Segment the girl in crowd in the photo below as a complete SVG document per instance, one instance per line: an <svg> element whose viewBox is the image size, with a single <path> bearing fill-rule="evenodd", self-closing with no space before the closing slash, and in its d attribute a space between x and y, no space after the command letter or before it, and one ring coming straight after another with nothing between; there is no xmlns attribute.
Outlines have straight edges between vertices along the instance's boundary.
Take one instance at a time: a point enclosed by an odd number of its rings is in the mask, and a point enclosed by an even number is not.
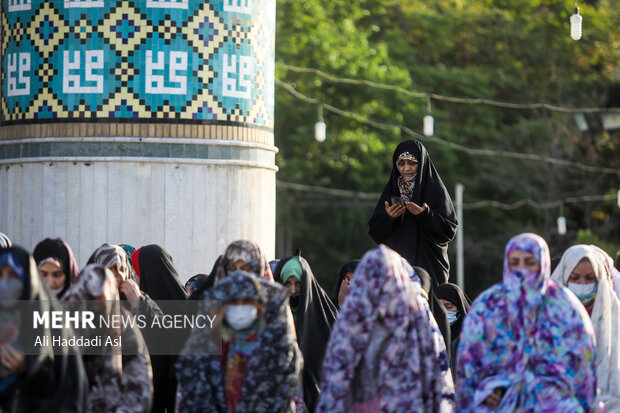
<svg viewBox="0 0 620 413"><path fill-rule="evenodd" d="M100 355L83 355L89 383L88 402L88 411L95 413L120 412L148 413L151 407L152 393L152 373L147 349L138 327L122 329L112 327L104 334L114 339L122 338L122 355L120 349L105 346L96 350L104 353ZM108 320L128 313L121 307L116 279L112 273L101 264L90 264L84 268L77 283L72 286L66 295L66 300L75 305L70 310L89 310L93 307L86 307L85 302L99 300L105 302L97 316L102 316Z"/></svg>
<svg viewBox="0 0 620 413"><path fill-rule="evenodd" d="M438 299L445 309L450 327L450 336L451 342L450 346L452 366L456 366L456 356L462 324L471 304L470 300L458 285L450 283L445 283L435 288L435 294Z"/></svg>
<svg viewBox="0 0 620 413"><path fill-rule="evenodd" d="M164 315L170 315L183 312L178 310L179 301L185 301L188 295L179 277L171 256L163 247L154 244L139 248L133 253L131 259L132 265L140 280L140 289L157 303L162 310ZM174 370L175 356L161 355L161 351L156 351L153 346L158 344L148 337L149 345L153 353L159 353L159 355L152 355L151 360L153 368L154 397L152 413L163 413L166 408L168 412L173 411L174 407L177 385ZM170 338L183 343L183 338L173 337ZM165 335L168 331L162 331L160 335ZM180 346L177 351L181 350Z"/></svg>
<svg viewBox="0 0 620 413"><path fill-rule="evenodd" d="M237 240L228 245L224 254L218 257L208 278L197 290L192 293L191 299L199 299L204 292L223 279L231 272L237 270L243 270L264 278L273 282L273 275L265 257L260 248L256 243L246 240Z"/></svg>
<svg viewBox="0 0 620 413"><path fill-rule="evenodd" d="M359 263L360 259L356 259L347 262L341 267L334 294L332 300L337 309L342 305L349 291L354 271Z"/></svg>
<svg viewBox="0 0 620 413"><path fill-rule="evenodd" d="M189 295L189 297L199 288L206 282L208 278L208 274L204 274L200 273L202 274L197 274L188 279L185 284L185 288L187 291Z"/></svg>
<svg viewBox="0 0 620 413"><path fill-rule="evenodd" d="M91 256L88 261L88 264L101 264L112 272L116 279L122 306L134 313L146 315L146 321L150 324L154 318L163 316L162 311L157 303L150 298L146 293L142 291L132 276L132 272L129 266L129 261L124 249L117 245L111 244L102 244Z"/></svg>
<svg viewBox="0 0 620 413"><path fill-rule="evenodd" d="M241 270L252 273L273 282L273 275L266 259L259 246L254 242L246 240L238 240L231 243L227 248L220 266L219 265L216 277L216 283L220 281L224 278L231 272L237 270Z"/></svg>
<svg viewBox="0 0 620 413"><path fill-rule="evenodd" d="M585 310L575 297L550 279L550 258L547 243L537 234L525 233L512 238L506 245L503 280L481 294L473 303L462 327L457 358L457 408L463 412L505 412L526 411L591 412L596 394L596 381L594 360L595 346L593 327Z"/></svg>
<svg viewBox="0 0 620 413"><path fill-rule="evenodd" d="M281 259L274 274L276 281L282 284L288 289L290 296L290 306L293 316L299 346L303 355L304 365L302 376L303 398L308 411L313 412L317 403L320 390L321 369L325 352L332 326L337 317L338 312L331 300L316 280L307 261L299 255L295 255Z"/></svg>
<svg viewBox="0 0 620 413"><path fill-rule="evenodd" d="M52 310L58 311L63 310L56 298L42 285L45 281L39 276L34 259L24 250L17 246L0 250L0 410L14 413L39 412L86 412L87 382L83 364L77 348L65 347L52 351L52 347L42 347L37 355L25 355L23 350L26 346L24 334L20 334L20 324L26 322L26 312L21 312L16 300L29 300L32 309L41 313ZM51 329L41 328L37 334L60 337L67 339L73 336L71 329Z"/></svg>
<svg viewBox="0 0 620 413"><path fill-rule="evenodd" d="M451 354L449 349L451 341L450 327L447 316L446 311L436 296L434 290L433 282L430 275L424 268L417 266L411 267L408 261L403 258L406 269L412 268L412 280L420 285L422 293L427 302L433 317L437 324L443 338L445 346L447 350L448 357L450 358Z"/></svg>
<svg viewBox="0 0 620 413"><path fill-rule="evenodd" d="M369 221L369 234L378 244L383 243L390 247L407 259L411 265L423 267L430 273L435 285L441 284L447 281L449 276L448 243L454 238L457 228L456 214L450 197L424 146L418 140L408 140L399 144L394 151L392 161L392 172Z"/></svg>
<svg viewBox="0 0 620 413"><path fill-rule="evenodd" d="M620 302L612 288L608 271L605 266L604 259L594 246L576 245L566 250L558 266L552 275L552 279L571 290L585 307L591 318L596 336L596 373L598 392L598 399L604 403L607 413L620 413Z"/></svg>
<svg viewBox="0 0 620 413"><path fill-rule="evenodd" d="M69 288L71 284L76 282L79 274L79 268L75 259L71 248L65 241L60 238L53 239L47 238L37 244L33 252L33 255L41 275L57 298L61 299Z"/></svg>
<svg viewBox="0 0 620 413"><path fill-rule="evenodd" d="M356 413L375 412L451 412L453 408L454 390L445 345L418 283L412 282L413 270L394 251L383 245L366 253L357 267L351 289L332 332L323 366L322 392L316 412L352 412Z"/></svg>
<svg viewBox="0 0 620 413"><path fill-rule="evenodd" d="M177 401L177 410L185 413L202 412L295 412L293 399L298 387L302 361L292 329L287 321L288 307L287 303L288 295L285 289L272 282L243 271L234 271L206 292L203 299L207 309L216 301L223 303L224 320L221 325L223 345L221 355L208 355L211 330L195 328L179 359L176 368L179 385Z"/></svg>

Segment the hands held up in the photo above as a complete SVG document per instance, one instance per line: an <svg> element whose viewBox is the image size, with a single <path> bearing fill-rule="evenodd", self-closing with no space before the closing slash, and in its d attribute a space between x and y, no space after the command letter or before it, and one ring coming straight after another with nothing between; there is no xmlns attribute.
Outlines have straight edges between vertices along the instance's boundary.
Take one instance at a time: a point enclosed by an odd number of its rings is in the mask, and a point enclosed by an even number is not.
<svg viewBox="0 0 620 413"><path fill-rule="evenodd" d="M393 220L399 217L407 210L416 217L428 210L428 206L425 202L422 207L416 204L417 203L409 202L406 203L406 207L398 204L394 204L390 206L386 200L385 205L385 209L390 219Z"/></svg>

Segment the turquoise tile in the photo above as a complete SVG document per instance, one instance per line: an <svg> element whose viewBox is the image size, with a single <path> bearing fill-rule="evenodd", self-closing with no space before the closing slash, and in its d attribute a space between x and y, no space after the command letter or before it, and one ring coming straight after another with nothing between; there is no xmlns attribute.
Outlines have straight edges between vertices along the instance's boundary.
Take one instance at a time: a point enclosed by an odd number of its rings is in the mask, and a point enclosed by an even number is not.
<svg viewBox="0 0 620 413"><path fill-rule="evenodd" d="M195 158L196 156L196 145L190 144L185 144L184 147L184 153L183 157L186 158Z"/></svg>
<svg viewBox="0 0 620 413"><path fill-rule="evenodd" d="M230 154L228 158L228 159L237 160L241 159L241 154L242 148L236 147L230 147Z"/></svg>
<svg viewBox="0 0 620 413"><path fill-rule="evenodd" d="M142 144L141 151L141 156L148 157L155 157L160 156L158 151L161 151L160 144Z"/></svg>
<svg viewBox="0 0 620 413"><path fill-rule="evenodd" d="M209 153L210 155L210 159L221 159L222 157L222 147L220 146L212 146L210 149Z"/></svg>
<svg viewBox="0 0 620 413"><path fill-rule="evenodd" d="M127 156L142 156L142 146L145 144L137 143L130 143L128 144L123 144L124 146L124 155Z"/></svg>
<svg viewBox="0 0 620 413"><path fill-rule="evenodd" d="M40 156L40 144L36 143L31 143L27 145L29 146L28 153L28 157L33 158L35 158Z"/></svg>
<svg viewBox="0 0 620 413"><path fill-rule="evenodd" d="M209 159L210 154L209 151L209 146L205 145L195 145L195 155L197 159Z"/></svg>
<svg viewBox="0 0 620 413"><path fill-rule="evenodd" d="M231 147L227 146L221 146L220 149L220 154L219 158L222 159L231 159Z"/></svg>
<svg viewBox="0 0 620 413"><path fill-rule="evenodd" d="M50 152L50 148L51 144L49 143L41 143L40 146L40 156L49 156Z"/></svg>
<svg viewBox="0 0 620 413"><path fill-rule="evenodd" d="M51 145L50 150L50 156L60 156L62 152L62 148L61 147L62 143L55 143Z"/></svg>
<svg viewBox="0 0 620 413"><path fill-rule="evenodd" d="M183 157L184 149L184 148L183 144L170 144L170 157L175 158Z"/></svg>

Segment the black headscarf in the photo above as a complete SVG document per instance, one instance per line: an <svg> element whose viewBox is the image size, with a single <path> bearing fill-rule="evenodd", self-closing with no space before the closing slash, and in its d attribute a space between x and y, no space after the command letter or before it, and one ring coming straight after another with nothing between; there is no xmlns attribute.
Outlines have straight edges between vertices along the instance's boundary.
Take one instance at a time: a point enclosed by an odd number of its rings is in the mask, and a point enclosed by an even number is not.
<svg viewBox="0 0 620 413"><path fill-rule="evenodd" d="M338 299L340 288L345 276L349 272L354 272L356 268L360 261L359 259L355 259L347 262L342 266L340 270L339 275L332 300L337 309L339 309Z"/></svg>
<svg viewBox="0 0 620 413"><path fill-rule="evenodd" d="M399 144L393 153L392 172L369 221L369 234L376 242L385 244L399 253L413 265L417 265L427 269L436 285L446 282L449 276L448 244L454 237L458 225L455 211L450 197L424 146L418 140L408 140ZM416 217L406 210L403 215L392 222L386 212L384 202L390 203L391 196L400 197L398 179L400 174L396 165L398 156L407 151L418 159L418 169L415 178L412 201L421 207L425 202L430 209Z"/></svg>
<svg viewBox="0 0 620 413"><path fill-rule="evenodd" d="M38 355L25 355L25 371L17 378L13 384L0 392L0 403L11 412L87 412L87 381L85 372L78 349L72 346L62 347L63 354L58 354L58 348L52 353L51 349L43 347ZM20 247L14 246L6 249L0 249L0 256L8 253L12 255L24 271L23 288L20 299L38 303L35 309L40 312L53 311L61 311L62 307L54 295L44 286L45 282L40 276L34 260L27 251ZM66 339L73 336L72 329L53 329L44 333ZM23 314L23 321L28 318ZM20 334L20 338L27 340Z"/></svg>
<svg viewBox="0 0 620 413"><path fill-rule="evenodd" d="M206 274L198 273L200 274L196 274L186 281L185 285L186 289L186 291L188 286L192 288L192 293L204 284L207 280L209 276ZM187 292L191 295L191 293Z"/></svg>
<svg viewBox="0 0 620 413"><path fill-rule="evenodd" d="M133 265L137 265L140 270L140 289L146 293L154 300L158 303L166 315L166 301L171 300L186 300L188 295L179 277L171 256L164 248L158 245L153 244L142 247L138 251L138 263Z"/></svg>
<svg viewBox="0 0 620 413"><path fill-rule="evenodd" d="M451 339L454 340L458 338L460 334L462 323L471 305L471 301L458 285L451 283L445 283L435 288L435 294L438 299L446 300L453 304L457 307L457 320L450 326L451 334Z"/></svg>
<svg viewBox="0 0 620 413"><path fill-rule="evenodd" d="M132 254L132 265L140 277L140 289L158 304L165 315L170 315L178 312L178 301L186 300L188 295L179 277L171 256L164 248L158 245L153 244L142 247ZM176 357L164 355L152 355L151 359L153 371L154 396L152 413L160 413L166 410L172 411L175 403L176 380L173 367Z"/></svg>
<svg viewBox="0 0 620 413"><path fill-rule="evenodd" d="M439 301L435 293L435 287L428 272L424 268L417 266L412 267L420 279L423 291L426 293L429 306L444 339L447 350L451 348L451 334L450 325L444 308ZM450 356L450 351L447 352Z"/></svg>
<svg viewBox="0 0 620 413"><path fill-rule="evenodd" d="M215 283L217 277L217 273L223 259L223 255L219 255L213 266L211 271L205 280L190 294L189 299L192 300L200 300L204 292L212 287Z"/></svg>
<svg viewBox="0 0 620 413"><path fill-rule="evenodd" d="M285 264L292 258L298 258L302 267L301 285L295 325L298 343L304 358L302 377L305 404L310 412L314 411L319 398L322 363L333 324L337 318L338 312L332 301L321 287L314 276L308 262L298 254L281 259L276 268L274 276L275 280L282 284L281 272Z"/></svg>
<svg viewBox="0 0 620 413"><path fill-rule="evenodd" d="M48 258L52 258L56 260L61 264L65 277L63 288L57 296L59 299L62 298L70 286L72 282L76 282L79 275L79 268L70 246L65 241L60 238L53 239L47 238L37 244L33 252L33 256L36 262L37 266L43 261Z"/></svg>

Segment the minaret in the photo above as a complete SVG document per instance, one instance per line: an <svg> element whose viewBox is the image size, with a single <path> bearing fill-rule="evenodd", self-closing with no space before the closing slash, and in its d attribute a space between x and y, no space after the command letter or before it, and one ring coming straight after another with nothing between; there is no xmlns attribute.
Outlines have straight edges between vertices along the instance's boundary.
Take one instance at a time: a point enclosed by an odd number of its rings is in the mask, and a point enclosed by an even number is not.
<svg viewBox="0 0 620 413"><path fill-rule="evenodd" d="M218 255L234 239L245 238L258 242L268 257L273 257L275 240L275 200L274 91L275 0L2 0L0 52L2 57L0 147L0 232L4 232L15 242L31 250L43 237L63 237L73 248L80 266L101 243L161 244L171 252L183 280L198 272L208 272Z"/></svg>

